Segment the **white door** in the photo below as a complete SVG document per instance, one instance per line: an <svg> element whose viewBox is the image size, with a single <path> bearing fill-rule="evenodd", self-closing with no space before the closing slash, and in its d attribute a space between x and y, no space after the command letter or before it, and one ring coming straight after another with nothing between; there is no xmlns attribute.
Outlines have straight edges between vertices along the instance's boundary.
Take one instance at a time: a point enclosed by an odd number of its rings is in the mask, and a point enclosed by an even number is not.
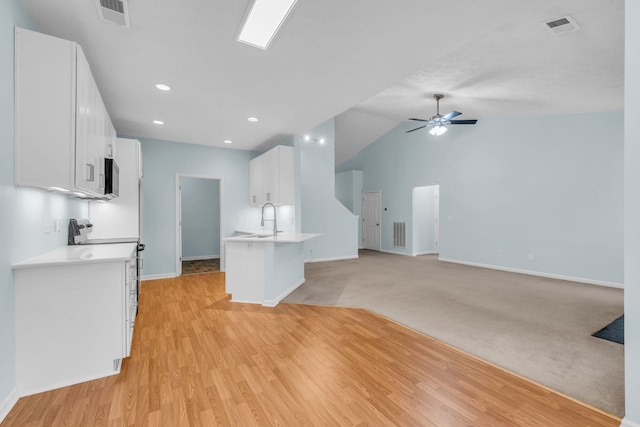
<svg viewBox="0 0 640 427"><path fill-rule="evenodd" d="M380 251L380 242L381 228L380 230L381 202L380 191L374 191L372 192L365 192L363 195L363 247L367 249Z"/></svg>

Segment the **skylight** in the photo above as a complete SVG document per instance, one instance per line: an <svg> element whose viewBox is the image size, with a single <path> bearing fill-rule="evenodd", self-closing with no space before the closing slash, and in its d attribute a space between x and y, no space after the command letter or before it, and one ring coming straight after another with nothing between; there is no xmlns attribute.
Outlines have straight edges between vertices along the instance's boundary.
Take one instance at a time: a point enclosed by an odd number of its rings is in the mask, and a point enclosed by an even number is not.
<svg viewBox="0 0 640 427"><path fill-rule="evenodd" d="M296 0L254 0L238 37L238 41L266 50L270 43L288 15L295 5Z"/></svg>

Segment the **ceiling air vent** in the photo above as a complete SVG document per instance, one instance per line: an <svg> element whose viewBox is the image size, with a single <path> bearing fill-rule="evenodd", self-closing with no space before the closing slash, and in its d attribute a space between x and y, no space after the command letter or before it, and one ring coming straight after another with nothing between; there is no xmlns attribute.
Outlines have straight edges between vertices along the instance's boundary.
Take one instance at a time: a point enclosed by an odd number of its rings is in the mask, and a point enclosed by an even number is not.
<svg viewBox="0 0 640 427"><path fill-rule="evenodd" d="M128 28L130 27L129 22L128 5L126 0L96 0L96 4L99 16L102 20L121 26Z"/></svg>
<svg viewBox="0 0 640 427"><path fill-rule="evenodd" d="M569 15L546 22L543 24L548 31L555 35L559 35L579 30L581 28L577 22Z"/></svg>

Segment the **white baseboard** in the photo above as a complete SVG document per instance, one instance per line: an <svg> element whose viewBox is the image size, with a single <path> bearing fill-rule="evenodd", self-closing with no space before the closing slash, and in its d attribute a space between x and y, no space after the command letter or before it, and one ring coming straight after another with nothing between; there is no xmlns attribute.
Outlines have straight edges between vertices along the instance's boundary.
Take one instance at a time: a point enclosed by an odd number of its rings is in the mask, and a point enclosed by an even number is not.
<svg viewBox="0 0 640 427"><path fill-rule="evenodd" d="M6 397L0 403L0 424L3 421L17 402L19 398L18 390L14 387Z"/></svg>
<svg viewBox="0 0 640 427"><path fill-rule="evenodd" d="M203 260L214 259L219 259L220 257L220 255L204 255L202 256L195 256L187 257L183 256L182 259L184 261Z"/></svg>
<svg viewBox="0 0 640 427"><path fill-rule="evenodd" d="M624 285L619 283L594 280L583 278L540 272L493 265L450 259L439 257L439 261L466 265L497 270L530 275L561 280L563 280L609 287L624 289Z"/></svg>
<svg viewBox="0 0 640 427"><path fill-rule="evenodd" d="M353 259L357 259L360 257L357 255L354 256L338 257L323 258L309 259L308 259L303 262L307 263L311 263L322 262L333 261L346 260Z"/></svg>
<svg viewBox="0 0 640 427"><path fill-rule="evenodd" d="M433 255L438 254L438 252L432 251L424 251L422 252L416 252L411 255L415 256L428 255Z"/></svg>
<svg viewBox="0 0 640 427"><path fill-rule="evenodd" d="M274 307L283 299L295 290L305 282L304 278L298 282L288 289L284 291L281 295L272 300L265 300L263 304L263 306L270 307Z"/></svg>
<svg viewBox="0 0 640 427"><path fill-rule="evenodd" d="M393 254L397 255L410 256L415 256L411 253L398 251L388 250L382 250L381 248L380 252L385 253Z"/></svg>
<svg viewBox="0 0 640 427"><path fill-rule="evenodd" d="M152 280L163 279L174 278L179 277L174 273L168 273L168 274L148 275L141 276L141 281Z"/></svg>
<svg viewBox="0 0 640 427"><path fill-rule="evenodd" d="M628 419L625 417L622 421L620 427L640 427L640 422L632 421Z"/></svg>

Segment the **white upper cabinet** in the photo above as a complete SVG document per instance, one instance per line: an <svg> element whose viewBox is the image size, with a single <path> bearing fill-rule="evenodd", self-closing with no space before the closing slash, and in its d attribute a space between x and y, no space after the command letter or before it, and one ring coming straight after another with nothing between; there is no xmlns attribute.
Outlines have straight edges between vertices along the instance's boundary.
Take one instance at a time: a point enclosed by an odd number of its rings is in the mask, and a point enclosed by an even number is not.
<svg viewBox="0 0 640 427"><path fill-rule="evenodd" d="M294 184L294 151L293 147L285 146L277 146L250 161L250 205L255 206L261 206L267 202L279 205L292 205L295 203Z"/></svg>
<svg viewBox="0 0 640 427"><path fill-rule="evenodd" d="M104 158L111 154L110 144L114 144L116 135L82 49L76 43L16 27L15 36L15 74L16 130L15 171L16 185L66 190L70 193L81 193L91 197L104 197Z"/></svg>

